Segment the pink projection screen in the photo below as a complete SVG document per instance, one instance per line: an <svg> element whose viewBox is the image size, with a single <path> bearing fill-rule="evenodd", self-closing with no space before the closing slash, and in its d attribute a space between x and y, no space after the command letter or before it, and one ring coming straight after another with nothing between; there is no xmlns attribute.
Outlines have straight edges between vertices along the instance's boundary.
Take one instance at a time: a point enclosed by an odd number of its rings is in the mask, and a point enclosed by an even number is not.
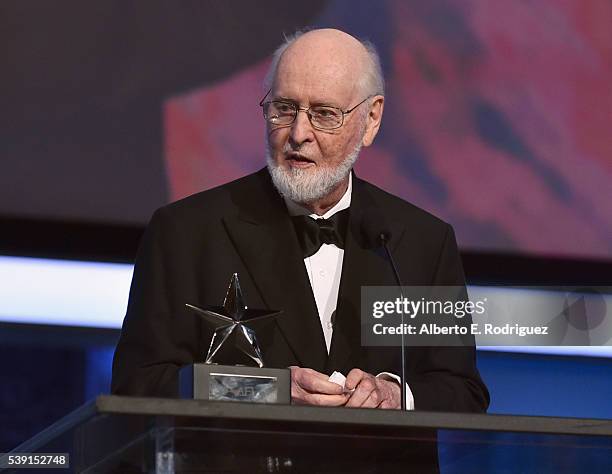
<svg viewBox="0 0 612 474"><path fill-rule="evenodd" d="M386 23L349 25L353 34L373 41L380 50L387 84L385 112L381 131L373 147L363 150L356 169L358 175L454 224L461 247L469 249L560 256L612 259L612 7L610 2L559 1L523 2L491 2L487 0L418 2L384 1ZM262 82L268 66L268 58L214 84L168 98L164 106L165 162L172 201L234 179L264 166L264 126L258 102L264 93ZM326 25L349 12L342 11L342 5L324 10L319 23ZM355 12L367 20L368 11Z"/></svg>

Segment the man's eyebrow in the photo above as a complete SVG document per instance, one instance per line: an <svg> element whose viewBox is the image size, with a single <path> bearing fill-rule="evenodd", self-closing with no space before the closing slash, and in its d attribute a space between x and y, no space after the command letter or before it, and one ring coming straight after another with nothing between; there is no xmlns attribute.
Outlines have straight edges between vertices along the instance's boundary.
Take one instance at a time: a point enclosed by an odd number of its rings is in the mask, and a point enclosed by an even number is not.
<svg viewBox="0 0 612 474"><path fill-rule="evenodd" d="M309 103L310 106L326 106L330 107L339 108L341 108L331 102L333 101L317 100L316 100ZM299 102L293 99L287 97L281 96L277 96L273 98L273 100L287 102L299 105Z"/></svg>
<svg viewBox="0 0 612 474"><path fill-rule="evenodd" d="M273 100L278 101L288 102L297 104L297 101L294 100L290 98L282 96L275 96L274 95Z"/></svg>
<svg viewBox="0 0 612 474"><path fill-rule="evenodd" d="M329 107L340 108L336 105L334 105L333 101L313 101L309 104L312 106L327 106Z"/></svg>

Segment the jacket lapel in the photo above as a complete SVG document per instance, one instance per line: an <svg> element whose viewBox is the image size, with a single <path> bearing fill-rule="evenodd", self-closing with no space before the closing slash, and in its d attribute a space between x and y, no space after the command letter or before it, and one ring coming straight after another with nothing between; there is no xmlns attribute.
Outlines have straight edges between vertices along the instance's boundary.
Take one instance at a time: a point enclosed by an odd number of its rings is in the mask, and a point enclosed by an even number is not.
<svg viewBox="0 0 612 474"><path fill-rule="evenodd" d="M330 373L337 369L345 374L351 369L358 366L360 360L361 344L361 286L369 286L396 285L393 274L382 248L378 245L372 245L363 234L363 220L374 213L385 214L385 210L378 205L369 194L365 183L353 175L353 192L350 209L349 226L347 233L341 280L334 329L326 371ZM393 220L393 216L386 216L392 235L389 245L392 252L404 233L404 226Z"/></svg>
<svg viewBox="0 0 612 474"><path fill-rule="evenodd" d="M282 310L283 314L276 318L276 323L301 366L323 371L327 360L327 351L316 305L295 232L284 202L272 185L267 169L257 172L257 179L252 187L231 196L238 209L238 214L224 218L225 225L232 241L243 261L262 299L268 308Z"/></svg>

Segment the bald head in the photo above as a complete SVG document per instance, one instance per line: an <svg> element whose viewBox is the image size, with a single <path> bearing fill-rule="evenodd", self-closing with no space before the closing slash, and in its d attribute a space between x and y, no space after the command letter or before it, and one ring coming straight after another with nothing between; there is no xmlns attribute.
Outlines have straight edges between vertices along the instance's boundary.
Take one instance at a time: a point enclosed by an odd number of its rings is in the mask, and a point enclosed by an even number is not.
<svg viewBox="0 0 612 474"><path fill-rule="evenodd" d="M363 42L342 31L334 29L318 29L302 33L297 33L286 40L284 44L279 47L274 54L272 63L266 79L267 88L273 88L279 76L290 81L299 77L300 80L313 81L329 85L333 83L341 82L357 96L384 95L384 82L377 53L373 45L368 42Z"/></svg>

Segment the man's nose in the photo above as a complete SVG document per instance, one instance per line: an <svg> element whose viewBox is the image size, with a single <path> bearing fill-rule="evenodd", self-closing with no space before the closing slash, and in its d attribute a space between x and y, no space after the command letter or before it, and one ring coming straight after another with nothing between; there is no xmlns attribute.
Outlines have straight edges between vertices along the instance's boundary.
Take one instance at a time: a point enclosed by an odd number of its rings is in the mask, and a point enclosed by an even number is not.
<svg viewBox="0 0 612 474"><path fill-rule="evenodd" d="M292 142L299 145L305 142L312 141L314 137L313 127L306 111L300 108L294 121L291 126L291 130L290 137Z"/></svg>

